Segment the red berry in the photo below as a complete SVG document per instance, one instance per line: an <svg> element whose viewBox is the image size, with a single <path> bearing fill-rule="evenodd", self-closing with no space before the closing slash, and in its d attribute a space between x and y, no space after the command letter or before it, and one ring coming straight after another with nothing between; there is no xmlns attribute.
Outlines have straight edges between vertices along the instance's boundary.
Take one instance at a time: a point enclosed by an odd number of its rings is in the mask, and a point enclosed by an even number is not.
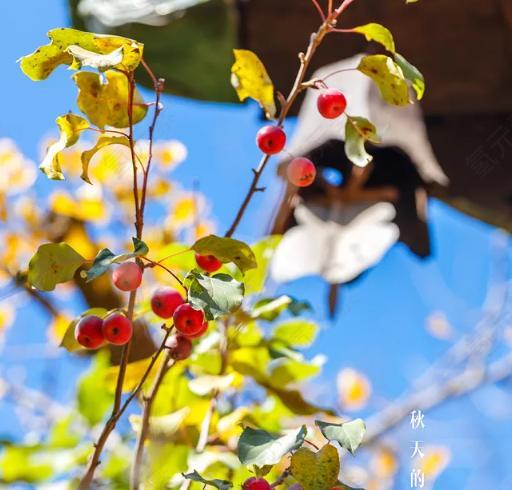
<svg viewBox="0 0 512 490"><path fill-rule="evenodd" d="M154 313L161 318L167 319L172 317L177 307L183 304L184 300L179 292L169 287L163 287L157 289L153 294L151 301L151 306Z"/></svg>
<svg viewBox="0 0 512 490"><path fill-rule="evenodd" d="M105 340L114 345L125 345L131 339L133 331L133 326L131 321L127 317L120 313L112 313L103 320L103 325L102 329Z"/></svg>
<svg viewBox="0 0 512 490"><path fill-rule="evenodd" d="M173 316L174 324L177 330L184 335L189 336L198 334L203 327L203 324L205 320L203 311L193 308L190 304L186 303L177 308Z"/></svg>
<svg viewBox="0 0 512 490"><path fill-rule="evenodd" d="M115 286L122 291L132 291L136 289L140 286L142 279L142 271L140 267L134 262L125 262L117 267L112 274L112 278Z"/></svg>
<svg viewBox="0 0 512 490"><path fill-rule="evenodd" d="M185 335L190 339L195 339L200 337L204 335L206 332L209 326L207 321L205 321L202 326L200 330L196 333L195 334L191 334Z"/></svg>
<svg viewBox="0 0 512 490"><path fill-rule="evenodd" d="M278 153L282 151L286 143L286 134L280 127L274 126L269 125L262 128L258 131L256 139L257 145L262 152L268 155L273 155Z"/></svg>
<svg viewBox="0 0 512 490"><path fill-rule="evenodd" d="M218 260L215 256L211 255L204 255L196 254L195 256L196 262L200 268L207 272L212 273L218 271L222 266L222 262Z"/></svg>
<svg viewBox="0 0 512 490"><path fill-rule="evenodd" d="M252 477L248 479L243 483L243 490L269 490L271 489L271 485L263 478Z"/></svg>
<svg viewBox="0 0 512 490"><path fill-rule="evenodd" d="M320 94L317 100L317 106L319 111L322 116L328 119L334 119L342 115L345 111L347 104L346 98L341 91L334 89L327 89Z"/></svg>
<svg viewBox="0 0 512 490"><path fill-rule="evenodd" d="M287 168L287 176L289 181L293 184L299 187L306 187L312 184L315 179L316 175L316 168L312 161L306 158L296 158L290 162Z"/></svg>
<svg viewBox="0 0 512 490"><path fill-rule="evenodd" d="M105 340L102 329L103 321L101 318L93 315L87 315L79 320L75 327L75 338L80 345L88 349L96 349L102 346Z"/></svg>
<svg viewBox="0 0 512 490"><path fill-rule="evenodd" d="M191 355L192 351L192 344L191 340L183 335L179 334L171 338L167 346L169 348L171 357L176 361L181 360L185 360Z"/></svg>

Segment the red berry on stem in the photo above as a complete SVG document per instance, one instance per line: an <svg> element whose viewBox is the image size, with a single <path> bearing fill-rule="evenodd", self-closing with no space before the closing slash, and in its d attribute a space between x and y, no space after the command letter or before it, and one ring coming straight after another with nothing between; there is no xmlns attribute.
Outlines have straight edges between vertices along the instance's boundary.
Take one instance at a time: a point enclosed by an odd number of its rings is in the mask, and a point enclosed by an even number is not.
<svg viewBox="0 0 512 490"><path fill-rule="evenodd" d="M218 271L222 266L222 262L218 260L215 256L211 255L204 255L196 254L195 256L196 262L200 268L207 272L212 273Z"/></svg>
<svg viewBox="0 0 512 490"><path fill-rule="evenodd" d="M202 330L204 321L205 321L203 310L196 309L186 302L177 308L173 316L174 324L177 330L184 335L191 336L198 334Z"/></svg>
<svg viewBox="0 0 512 490"><path fill-rule="evenodd" d="M154 313L161 318L167 319L172 317L177 307L184 304L184 300L179 292L172 288L168 287L162 287L155 290L151 299L151 306Z"/></svg>
<svg viewBox="0 0 512 490"><path fill-rule="evenodd" d="M103 320L103 325L102 329L105 340L114 345L125 345L131 339L133 331L133 326L131 321L124 315L120 313L112 313Z"/></svg>
<svg viewBox="0 0 512 490"><path fill-rule="evenodd" d="M248 479L243 483L243 490L269 490L271 489L271 485L263 478L252 477Z"/></svg>
<svg viewBox="0 0 512 490"><path fill-rule="evenodd" d="M331 88L324 91L320 94L317 100L317 106L319 111L322 116L328 119L334 119L342 115L345 111L347 104L346 99L342 92L336 89Z"/></svg>
<svg viewBox="0 0 512 490"><path fill-rule="evenodd" d="M102 329L103 321L101 318L93 315L87 315L79 320L75 327L75 338L80 345L88 349L96 349L102 346L105 340Z"/></svg>
<svg viewBox="0 0 512 490"><path fill-rule="evenodd" d="M187 359L191 355L193 346L191 340L184 335L178 334L171 338L167 346L170 351L171 358L177 361Z"/></svg>
<svg viewBox="0 0 512 490"><path fill-rule="evenodd" d="M209 326L207 321L205 321L202 326L200 330L197 333L193 334L185 335L190 339L195 339L200 337L204 335L208 329L208 325Z"/></svg>
<svg viewBox="0 0 512 490"><path fill-rule="evenodd" d="M125 262L117 267L112 274L112 278L115 286L122 291L133 291L139 287L141 283L142 279L142 271L138 264L134 262Z"/></svg>
<svg viewBox="0 0 512 490"><path fill-rule="evenodd" d="M306 158L296 158L290 162L287 168L287 176L289 181L293 184L299 187L306 187L312 184L316 177L316 168L312 161Z"/></svg>
<svg viewBox="0 0 512 490"><path fill-rule="evenodd" d="M256 139L257 145L260 150L264 153L268 155L273 155L278 153L282 151L286 143L286 135L284 131L280 127L274 126L268 125L270 126L265 126L258 131Z"/></svg>

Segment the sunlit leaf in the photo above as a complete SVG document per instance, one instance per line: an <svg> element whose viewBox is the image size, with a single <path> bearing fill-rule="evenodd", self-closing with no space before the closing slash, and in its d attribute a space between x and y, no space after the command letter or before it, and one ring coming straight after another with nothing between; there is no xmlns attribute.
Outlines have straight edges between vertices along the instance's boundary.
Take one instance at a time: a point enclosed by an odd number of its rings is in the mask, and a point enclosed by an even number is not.
<svg viewBox="0 0 512 490"><path fill-rule="evenodd" d="M197 482L201 483L207 486L212 486L220 490L227 490L233 486L231 482L224 480L216 479L208 480L203 478L195 469L192 473L187 474L183 474L184 478Z"/></svg>
<svg viewBox="0 0 512 490"><path fill-rule="evenodd" d="M354 419L356 420L340 424L329 423L320 421L315 422L320 429L323 435L330 441L336 441L344 448L354 454L357 449L360 445L364 437L366 430L365 422L361 419Z"/></svg>
<svg viewBox="0 0 512 490"><path fill-rule="evenodd" d="M362 58L362 59L357 69L372 79L377 85L384 100L391 105L401 106L405 106L410 103L409 92L409 88L405 79L401 68L389 56L383 55L370 55Z"/></svg>
<svg viewBox="0 0 512 490"><path fill-rule="evenodd" d="M376 128L371 122L364 118L360 117L347 116L347 119L345 127L345 153L348 159L355 165L360 167L364 167L370 163L373 159L371 155L367 153L365 146L366 141L370 141L375 143L379 142L376 132Z"/></svg>
<svg viewBox="0 0 512 490"><path fill-rule="evenodd" d="M250 98L256 100L265 111L267 118L271 119L275 117L276 109L274 98L274 87L265 67L256 54L248 50L234 49L235 62L232 68L232 77L231 81L241 101Z"/></svg>
<svg viewBox="0 0 512 490"><path fill-rule="evenodd" d="M211 277L200 273L196 271L192 271L187 277L189 284L188 298L190 303L195 307L204 311L205 315L208 320L213 320L219 317L235 311L239 308L243 300L244 290L243 284L226 274L217 274Z"/></svg>
<svg viewBox="0 0 512 490"><path fill-rule="evenodd" d="M275 386L286 386L291 383L297 383L318 375L321 370L321 365L312 363L302 362L296 360L283 357L272 361L270 369L270 378Z"/></svg>
<svg viewBox="0 0 512 490"><path fill-rule="evenodd" d="M3 482L9 483L22 481L33 484L44 481L52 477L54 472L53 466L47 461L42 461L38 456L38 447L8 445L4 447L0 459L0 472Z"/></svg>
<svg viewBox="0 0 512 490"><path fill-rule="evenodd" d="M208 395L214 392L223 392L233 385L234 377L234 373L222 376L216 376L210 375L197 377L189 382L189 387L191 391L197 395L202 396Z"/></svg>
<svg viewBox="0 0 512 490"><path fill-rule="evenodd" d="M255 465L259 467L276 464L288 453L299 448L303 444L307 431L304 425L297 431L293 431L283 436L275 436L263 430L259 430L248 427L244 429L238 443L238 455L242 464L247 465Z"/></svg>
<svg viewBox="0 0 512 490"><path fill-rule="evenodd" d="M97 141L93 148L83 152L81 156L82 168L82 172L81 177L86 183L91 183L88 174L89 165L91 160L98 151L107 146L114 145L121 145L129 147L129 140L122 136L101 136Z"/></svg>
<svg viewBox="0 0 512 490"><path fill-rule="evenodd" d="M425 81L423 76L421 72L413 65L406 60L403 56L396 52L394 56L397 64L401 69L406 79L410 81L416 93L418 100L422 100L425 90Z"/></svg>
<svg viewBox="0 0 512 490"><path fill-rule="evenodd" d="M72 279L76 271L86 260L66 243L62 243L56 244L53 243L41 245L38 249L36 253L29 262L28 279L29 283L39 290L46 291L51 291L55 288L56 284L66 282Z"/></svg>
<svg viewBox="0 0 512 490"><path fill-rule="evenodd" d="M148 246L142 241L135 237L132 238L134 248L134 252L116 255L107 248L100 251L94 260L92 267L87 272L87 281L90 282L106 272L112 264L125 262L134 258L147 255L149 251Z"/></svg>
<svg viewBox="0 0 512 490"><path fill-rule="evenodd" d="M265 238L251 246L256 258L257 268L249 271L245 274L244 281L247 294L260 293L267 278L269 265L274 252L282 237L277 235L265 237Z"/></svg>
<svg viewBox="0 0 512 490"><path fill-rule="evenodd" d="M440 446L428 446L423 449L423 457L419 457L417 462L420 470L424 473L426 481L434 481L450 463L452 456L449 448Z"/></svg>
<svg viewBox="0 0 512 490"><path fill-rule="evenodd" d="M110 366L108 352L104 351L100 351L94 356L91 368L80 379L78 383L77 397L78 409L81 415L86 419L91 427L101 422L112 405L114 395L110 389L106 386L105 378Z"/></svg>
<svg viewBox="0 0 512 490"><path fill-rule="evenodd" d="M188 414L190 413L191 409L190 407L185 407L175 412L161 416L151 416L149 420L149 437L169 438L176 433L183 423ZM132 427L135 432L139 433L141 428L141 416L133 414L135 415L130 416L129 420Z"/></svg>
<svg viewBox="0 0 512 490"><path fill-rule="evenodd" d="M307 347L313 343L316 337L318 330L318 325L310 321L300 319L295 320L288 320L277 325L273 330L272 339L280 341L292 347Z"/></svg>
<svg viewBox="0 0 512 490"><path fill-rule="evenodd" d="M64 348L70 352L75 352L84 348L76 341L74 333L75 331L75 327L79 320L85 316L89 315L93 315L97 316L101 318L105 317L108 312L108 310L104 308L96 307L98 308L92 308L85 311L78 317L69 322L60 342L59 346Z"/></svg>
<svg viewBox="0 0 512 490"><path fill-rule="evenodd" d="M334 446L327 444L320 450L316 452L304 447L299 449L292 455L290 467L290 473L300 484L304 490L328 490L334 486L337 482L340 469L339 453Z"/></svg>
<svg viewBox="0 0 512 490"><path fill-rule="evenodd" d="M91 123L102 129L106 126L111 126L117 128L125 128L129 126L128 101L129 82L126 76L122 73L108 69L103 75L92 72L77 72L73 78L79 90L77 102L79 108L88 118ZM134 93L133 124L139 123L147 114L147 108L142 97L136 89ZM105 76L105 82L101 78Z"/></svg>
<svg viewBox="0 0 512 490"><path fill-rule="evenodd" d="M89 123L84 118L70 113L63 116L59 116L56 120L60 133L59 140L54 143L50 146L42 163L41 162L40 168L47 177L53 180L63 180L64 178L59 161L59 153L66 148L71 146L77 142L80 136L81 132L89 127Z"/></svg>
<svg viewBox="0 0 512 490"><path fill-rule="evenodd" d="M345 368L338 373L337 380L337 386L340 405L346 410L358 410L364 407L368 401L372 390L370 382L366 376L355 370L350 368Z"/></svg>
<svg viewBox="0 0 512 490"><path fill-rule="evenodd" d="M381 44L389 51L393 53L395 52L395 45L392 33L385 27L377 23L371 23L356 27L350 30L352 31L363 34L367 41L373 41L377 42Z"/></svg>
<svg viewBox="0 0 512 490"><path fill-rule="evenodd" d="M139 65L143 52L143 45L130 39L118 36L110 36L85 32L69 28L58 28L49 31L47 34L51 42L38 48L35 52L20 59L20 66L23 72L30 78L37 81L46 79L60 64L70 65L74 69L80 68L82 64L98 68L103 68L105 63L94 59L94 55L106 55L110 58L109 66L132 72ZM92 53L85 56L87 52Z"/></svg>
<svg viewBox="0 0 512 490"><path fill-rule="evenodd" d="M212 235L199 239L191 248L200 255L213 255L219 260L224 263L232 262L243 272L253 269L257 267L256 259L254 253L248 245L241 241L225 237L220 237Z"/></svg>
<svg viewBox="0 0 512 490"><path fill-rule="evenodd" d="M252 318L257 319L262 319L268 321L273 321L280 316L283 312L288 310L293 315L298 315L305 311L310 311L311 307L308 302L299 301L289 296L284 295L276 298L265 298L258 301L253 307L251 314Z"/></svg>
<svg viewBox="0 0 512 490"><path fill-rule="evenodd" d="M112 68L121 63L123 58L123 48L121 47L107 54L99 54L76 45L72 45L67 48L67 52L73 56L74 60L71 66L72 69L78 70L84 66L95 68L102 71Z"/></svg>

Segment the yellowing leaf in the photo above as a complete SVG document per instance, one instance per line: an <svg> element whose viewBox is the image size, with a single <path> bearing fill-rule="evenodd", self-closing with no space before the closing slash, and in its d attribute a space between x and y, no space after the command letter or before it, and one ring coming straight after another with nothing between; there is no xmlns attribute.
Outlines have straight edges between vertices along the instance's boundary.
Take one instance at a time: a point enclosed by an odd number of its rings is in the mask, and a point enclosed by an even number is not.
<svg viewBox="0 0 512 490"><path fill-rule="evenodd" d="M357 69L374 80L378 87L384 100L390 104L398 106L407 106L410 102L408 86L401 68L389 57L385 55L371 55L363 57Z"/></svg>
<svg viewBox="0 0 512 490"><path fill-rule="evenodd" d="M337 482L340 469L339 453L334 446L328 444L316 453L307 448L301 448L294 453L291 459L290 470L291 475L300 483L304 490L328 490L334 486Z"/></svg>
<svg viewBox="0 0 512 490"><path fill-rule="evenodd" d="M50 244L41 245L30 261L28 272L28 281L36 288L43 291L50 291L54 289L56 284L68 281L72 279L76 271L86 260L66 243Z"/></svg>
<svg viewBox="0 0 512 490"><path fill-rule="evenodd" d="M256 100L265 111L267 118L271 119L275 117L276 111L274 96L274 87L265 67L256 54L249 50L234 49L235 62L231 69L232 73L231 82L237 93L241 101L250 98Z"/></svg>
<svg viewBox="0 0 512 490"><path fill-rule="evenodd" d="M365 146L365 141L371 141L375 143L379 142L376 132L376 128L371 122L364 118L360 117L347 116L347 119L345 127L345 153L348 159L355 165L360 167L364 167L370 163L373 159L371 155L367 153Z"/></svg>
<svg viewBox="0 0 512 490"><path fill-rule="evenodd" d="M395 53L395 45L392 33L385 27L377 23L370 23L365 25L356 27L350 30L364 35L367 41L373 41L377 42L381 44L389 51Z"/></svg>
<svg viewBox="0 0 512 490"><path fill-rule="evenodd" d="M58 157L60 152L66 148L71 146L77 142L80 136L81 132L89 127L89 123L84 118L70 113L63 116L59 116L56 121L60 131L60 136L59 140L50 146L44 159L40 166L40 168L47 177L53 180L64 180L64 175L62 172Z"/></svg>
<svg viewBox="0 0 512 490"><path fill-rule="evenodd" d="M366 405L371 393L371 387L370 383L366 377L360 373L350 368L346 368L339 372L337 379L337 384L339 400L342 407L347 410L357 410L362 408Z"/></svg>
<svg viewBox="0 0 512 490"><path fill-rule="evenodd" d="M101 128L108 126L119 128L125 128L129 126L128 107L129 85L127 78L123 73L109 70L104 73L105 79L104 83L100 74L92 72L77 72L73 77L79 91L77 102L79 109L87 116L91 123ZM140 122L146 115L147 109L139 92L134 90L133 124Z"/></svg>
<svg viewBox="0 0 512 490"><path fill-rule="evenodd" d="M91 183L91 182L88 176L88 171L89 165L91 160L98 151L107 146L114 145L121 145L129 147L129 139L122 136L103 136L98 139L94 147L82 153L81 157L82 165L82 173L81 177L85 182Z"/></svg>
<svg viewBox="0 0 512 490"><path fill-rule="evenodd" d="M401 68L404 75L412 84L412 86L416 93L418 100L422 100L425 90L425 81L423 76L421 72L413 65L406 60L403 56L398 53L395 53L395 60L398 66Z"/></svg>
<svg viewBox="0 0 512 490"><path fill-rule="evenodd" d="M451 459L451 453L449 449L445 447L429 447L423 448L424 458L418 458L418 464L419 468L424 474L426 479L431 481L436 479L439 475L448 465Z"/></svg>
<svg viewBox="0 0 512 490"><path fill-rule="evenodd" d="M144 359L130 363L127 366L123 386L123 392L128 392L133 390L137 385L146 371L153 358L149 357ZM117 379L119 372L119 366L111 366L106 374L106 381L107 385L111 390L115 390ZM149 382L158 370L158 367L161 362L163 356L160 356L153 367L153 369L148 378Z"/></svg>
<svg viewBox="0 0 512 490"><path fill-rule="evenodd" d="M47 34L51 42L47 45L39 47L35 52L20 59L20 66L23 72L31 79L37 81L46 79L60 64L70 65L71 69L77 69L84 65L102 69L106 67L114 67L128 71L132 71L139 65L143 51L143 45L133 40L118 36L109 36L81 31L69 28L51 29ZM105 59L96 55L108 55Z"/></svg>
<svg viewBox="0 0 512 490"><path fill-rule="evenodd" d="M393 476L397 472L398 468L398 463L394 452L384 446L383 448L380 448L374 453L370 462L371 468L373 472L378 478L387 480Z"/></svg>

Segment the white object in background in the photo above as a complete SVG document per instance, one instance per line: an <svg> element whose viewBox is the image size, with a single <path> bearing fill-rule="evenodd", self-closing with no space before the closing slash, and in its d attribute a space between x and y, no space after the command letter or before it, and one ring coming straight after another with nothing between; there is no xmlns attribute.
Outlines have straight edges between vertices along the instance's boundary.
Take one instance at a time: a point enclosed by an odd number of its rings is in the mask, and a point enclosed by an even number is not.
<svg viewBox="0 0 512 490"><path fill-rule="evenodd" d="M278 282L285 282L312 275L320 275L331 284L338 284L350 281L377 263L399 238L399 229L392 221L396 213L394 206L388 203L378 203L366 207L340 206L333 207L330 220L323 221L310 209L301 203L295 210L295 218L299 224L286 232L275 252L271 266L272 278ZM345 224L347 210L352 215L356 210L356 215Z"/></svg>

